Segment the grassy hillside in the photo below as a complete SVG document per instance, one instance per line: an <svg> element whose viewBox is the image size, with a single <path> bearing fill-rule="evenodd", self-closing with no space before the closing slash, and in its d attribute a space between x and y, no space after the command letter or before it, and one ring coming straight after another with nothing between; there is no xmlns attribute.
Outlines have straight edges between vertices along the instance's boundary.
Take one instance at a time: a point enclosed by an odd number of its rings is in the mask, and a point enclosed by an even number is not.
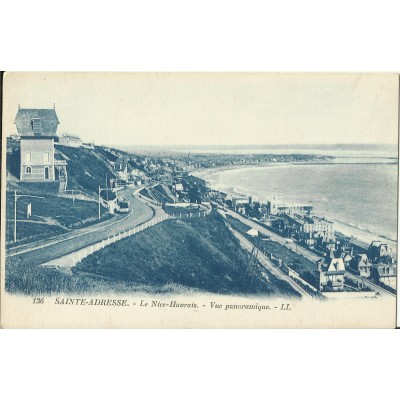
<svg viewBox="0 0 400 400"><path fill-rule="evenodd" d="M71 229L77 229L98 222L98 203L79 200L72 201L72 199L59 197L41 192L40 195L44 199L24 197L18 199L17 206L17 240L18 244L34 241L64 233ZM6 227L6 242L13 240L14 208L14 196L12 192L7 192L6 200L7 200L6 214L7 218ZM32 216L27 222L27 207L28 203L32 203ZM112 216L103 211L101 221L108 219Z"/></svg>
<svg viewBox="0 0 400 400"><path fill-rule="evenodd" d="M216 293L236 294L295 295L290 286L284 282L267 273L263 276L260 269L256 266L248 270L248 253L241 248L239 243L226 226L222 218L218 215L212 215L207 217L186 222L176 220L164 222L140 234L117 243L91 255L76 266L74 272L92 274L97 277L101 277L111 279L116 282L125 282L161 288L166 285L179 285L198 290Z"/></svg>
<svg viewBox="0 0 400 400"><path fill-rule="evenodd" d="M145 291L151 293L180 293L189 291L197 291L227 294L247 294L297 296L289 285L266 272L262 273L257 267L247 270L248 253L241 248L237 240L227 228L224 221L217 214L187 222L177 221L167 221L137 235L123 240L91 255L72 269L73 274L66 274L61 271L44 268L14 257L7 262L6 289L11 292L31 295L63 293L92 293Z"/></svg>
<svg viewBox="0 0 400 400"><path fill-rule="evenodd" d="M84 191L97 196L99 184L104 188L106 181L106 174L109 179L115 178L115 173L110 162L115 161L117 157L110 153L100 147L94 149L67 147L69 146L56 145L56 151L62 155L56 158L65 159L68 163L67 167L68 177L68 189L80 189ZM17 188L24 190L24 192L34 193L38 191L55 194L58 192L59 182L39 182L33 183L16 181L13 185ZM7 154L7 170L14 176L19 179L19 167L20 159L18 146L14 151Z"/></svg>
<svg viewBox="0 0 400 400"><path fill-rule="evenodd" d="M114 162L119 158L105 149L99 146L96 146L95 149L98 153L102 154L106 159L112 162Z"/></svg>
<svg viewBox="0 0 400 400"><path fill-rule="evenodd" d="M287 265L298 273L301 277L309 282L309 283L314 284L314 275L316 268L315 263L307 259L303 256L293 251L280 243L273 241L264 241L255 239L247 234L246 232L251 228L237 219L227 214L227 221L238 231L248 239L254 243L255 240L257 241L257 246L266 253L271 254L276 258L280 259Z"/></svg>
<svg viewBox="0 0 400 400"><path fill-rule="evenodd" d="M7 150L6 163L6 167L8 172L15 177L19 179L20 171L20 146L19 142L10 142L12 143L7 142Z"/></svg>
<svg viewBox="0 0 400 400"><path fill-rule="evenodd" d="M99 151L85 148L75 148L64 146L57 146L58 151L67 157L68 189L81 189L94 195L97 195L98 191L98 186L104 187L106 182L106 174L108 179L115 178L115 175L106 155Z"/></svg>
<svg viewBox="0 0 400 400"><path fill-rule="evenodd" d="M17 179L12 179L7 184L6 214L7 212L6 241L10 245L13 238L14 202L13 194L15 189L18 195L32 195L44 197L44 199L39 199L23 197L18 200L17 207L17 245L54 236L64 233L71 229L79 228L98 222L98 204L91 202L63 198L58 195L60 181L46 182L21 182ZM68 181L68 189L79 189L97 198L99 185L105 186L106 174L109 179L115 177L110 161L114 156L99 147L95 150L83 148L75 148L56 145L57 157L67 161ZM19 142L17 147L7 155L7 170L18 179L19 175ZM29 221L25 221L28 202L32 203L32 217ZM103 209L101 221L112 216ZM115 198L115 194L109 191L108 196L109 200ZM107 198L107 193L102 190L102 197Z"/></svg>
<svg viewBox="0 0 400 400"><path fill-rule="evenodd" d="M173 203L174 201L168 194L165 189L163 185L159 184L152 188L151 191L153 196L158 202L163 203Z"/></svg>
<svg viewBox="0 0 400 400"><path fill-rule="evenodd" d="M29 295L49 295L61 293L83 293L87 294L91 293L95 294L101 292L130 292L139 288L123 283L119 283L106 278L83 274L75 275L70 275L58 270L44 268L40 266L27 263L22 263L18 257L14 257L6 263L5 287L8 292Z"/></svg>

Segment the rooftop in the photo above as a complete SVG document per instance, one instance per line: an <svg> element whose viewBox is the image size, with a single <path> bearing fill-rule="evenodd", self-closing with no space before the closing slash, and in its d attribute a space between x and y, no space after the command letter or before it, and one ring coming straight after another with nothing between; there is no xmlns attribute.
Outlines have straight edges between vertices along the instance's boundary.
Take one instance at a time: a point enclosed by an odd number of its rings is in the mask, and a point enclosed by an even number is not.
<svg viewBox="0 0 400 400"><path fill-rule="evenodd" d="M14 122L20 135L33 136L55 136L59 122L55 109L25 109L19 108L15 118Z"/></svg>

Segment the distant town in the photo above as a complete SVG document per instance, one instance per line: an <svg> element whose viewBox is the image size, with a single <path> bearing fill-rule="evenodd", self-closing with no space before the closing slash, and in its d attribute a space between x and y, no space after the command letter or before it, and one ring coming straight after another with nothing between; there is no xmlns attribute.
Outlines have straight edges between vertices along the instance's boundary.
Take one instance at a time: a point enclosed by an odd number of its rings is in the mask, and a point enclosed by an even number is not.
<svg viewBox="0 0 400 400"><path fill-rule="evenodd" d="M85 259L120 240L127 240L145 229L152 229L162 222L176 219L190 221L199 218L220 218L228 232L246 252L244 270L273 286L271 275L297 295L313 299L344 297L350 298L392 296L396 294L397 252L381 237L368 244L337 231L333 222L315 213L312 204L291 204L275 197L263 202L257 201L250 196L237 196L211 188L205 180L195 176L193 172L211 168L220 168L271 163L295 163L324 162L330 157L300 154L277 155L273 154L213 154L169 153L145 155L132 153L94 143L84 143L78 135L69 133L56 134L59 121L55 106L47 109L18 108L15 119L16 131L7 138L7 224L6 241L9 260L23 255L38 254L37 245L44 247L37 257L37 264L58 271L73 270ZM62 247L63 238L68 241L70 248Z"/></svg>

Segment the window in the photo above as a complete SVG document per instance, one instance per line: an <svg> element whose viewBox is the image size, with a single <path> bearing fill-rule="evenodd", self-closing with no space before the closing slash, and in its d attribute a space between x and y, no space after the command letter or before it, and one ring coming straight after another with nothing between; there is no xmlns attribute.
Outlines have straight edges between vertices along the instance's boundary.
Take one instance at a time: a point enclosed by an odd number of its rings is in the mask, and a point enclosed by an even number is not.
<svg viewBox="0 0 400 400"><path fill-rule="evenodd" d="M26 167L25 170L26 175L27 174L31 174L32 170L31 171L31 167Z"/></svg>
<svg viewBox="0 0 400 400"><path fill-rule="evenodd" d="M43 155L43 161L46 163L50 162L49 161L49 152L44 152Z"/></svg>
<svg viewBox="0 0 400 400"><path fill-rule="evenodd" d="M32 160L31 156L31 152L26 152L25 155L25 161L26 163L30 163Z"/></svg>
<svg viewBox="0 0 400 400"><path fill-rule="evenodd" d="M45 167L44 170L44 179L47 180L49 179L49 167Z"/></svg>

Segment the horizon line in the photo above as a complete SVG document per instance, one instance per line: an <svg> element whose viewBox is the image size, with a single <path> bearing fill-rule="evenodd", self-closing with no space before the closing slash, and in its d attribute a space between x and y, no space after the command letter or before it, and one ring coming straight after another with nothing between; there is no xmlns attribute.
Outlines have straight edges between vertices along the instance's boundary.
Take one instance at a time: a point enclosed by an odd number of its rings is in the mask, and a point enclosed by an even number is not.
<svg viewBox="0 0 400 400"><path fill-rule="evenodd" d="M347 143L340 142L336 143L290 143L268 144L134 144L130 145L124 144L112 144L125 147L261 147L292 146L346 146L353 145L376 146L398 146L398 143L394 142L379 143L373 142L355 142Z"/></svg>

